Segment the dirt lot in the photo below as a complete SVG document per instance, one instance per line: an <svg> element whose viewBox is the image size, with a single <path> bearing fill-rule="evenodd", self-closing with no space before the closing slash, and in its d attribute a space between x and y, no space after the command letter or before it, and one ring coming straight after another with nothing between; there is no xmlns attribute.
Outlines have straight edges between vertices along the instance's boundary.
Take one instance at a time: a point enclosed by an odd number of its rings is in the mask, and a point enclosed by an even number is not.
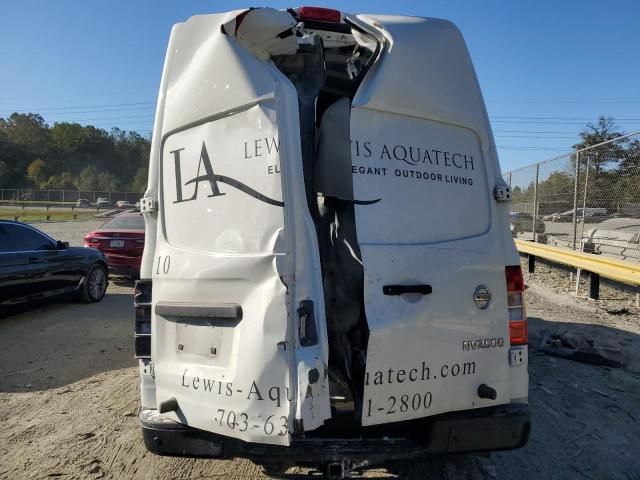
<svg viewBox="0 0 640 480"><path fill-rule="evenodd" d="M132 330L131 285L111 283L105 301L96 305L56 303L0 320L0 479L84 478L147 479L264 478L258 467L246 460L221 461L158 457L145 452L137 420L138 404L137 372L132 356ZM611 299L601 304L568 296L562 289L549 289L542 272L529 279L527 298L531 332L562 329L620 342L631 357L629 366L619 369L595 366L530 352L530 399L534 425L529 445L518 451L496 453L489 456L461 455L388 465L366 472L366 477L420 479L428 478L447 479L605 479L640 480L640 459L637 445L640 428L640 311L625 299ZM627 309L622 315L606 313L614 303ZM284 478L302 478L306 471L291 469Z"/></svg>
<svg viewBox="0 0 640 480"><path fill-rule="evenodd" d="M106 220L94 219L89 220L72 222L42 222L32 224L36 227L47 233L55 239L69 242L71 246L82 246L84 235L90 231L105 223Z"/></svg>

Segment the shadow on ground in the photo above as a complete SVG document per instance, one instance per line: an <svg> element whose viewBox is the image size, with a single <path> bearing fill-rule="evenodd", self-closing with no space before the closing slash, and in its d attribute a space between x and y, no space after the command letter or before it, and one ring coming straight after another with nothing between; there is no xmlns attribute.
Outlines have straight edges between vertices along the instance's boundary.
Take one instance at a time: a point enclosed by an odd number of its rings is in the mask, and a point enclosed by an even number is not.
<svg viewBox="0 0 640 480"><path fill-rule="evenodd" d="M133 316L131 289L114 288L110 286L107 294L101 302L92 304L83 304L62 300L47 304L0 319L0 392L32 391L59 387L108 370L118 369L135 365L133 359Z"/></svg>

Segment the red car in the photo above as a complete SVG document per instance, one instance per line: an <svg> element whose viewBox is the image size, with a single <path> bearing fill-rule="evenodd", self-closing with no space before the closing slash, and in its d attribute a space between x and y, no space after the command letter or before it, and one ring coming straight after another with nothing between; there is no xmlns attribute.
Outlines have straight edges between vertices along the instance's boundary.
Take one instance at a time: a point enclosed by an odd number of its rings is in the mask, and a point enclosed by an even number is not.
<svg viewBox="0 0 640 480"><path fill-rule="evenodd" d="M84 238L84 246L100 250L104 253L108 263L109 273L118 276L129 276L133 278L139 278L140 268L144 245L145 231L145 224L142 214L138 212L126 213L115 216L97 229L87 234Z"/></svg>

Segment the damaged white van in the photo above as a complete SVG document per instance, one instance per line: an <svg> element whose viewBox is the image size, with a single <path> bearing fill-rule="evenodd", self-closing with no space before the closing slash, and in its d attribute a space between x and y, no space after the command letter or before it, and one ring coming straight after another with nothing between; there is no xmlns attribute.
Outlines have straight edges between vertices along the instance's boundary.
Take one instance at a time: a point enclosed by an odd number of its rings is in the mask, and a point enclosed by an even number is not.
<svg viewBox="0 0 640 480"><path fill-rule="evenodd" d="M167 51L154 126L147 191L141 205L147 228L140 282L136 286L136 355L140 360L142 423L146 447L157 454L220 457L243 456L270 467L296 464L321 465L339 473L386 460L414 458L432 453L509 449L525 445L529 435L527 336L523 277L509 227L509 189L502 178L490 125L469 54L459 31L448 21L427 18L349 14L313 6L282 10L263 8L194 17L173 27Z"/></svg>

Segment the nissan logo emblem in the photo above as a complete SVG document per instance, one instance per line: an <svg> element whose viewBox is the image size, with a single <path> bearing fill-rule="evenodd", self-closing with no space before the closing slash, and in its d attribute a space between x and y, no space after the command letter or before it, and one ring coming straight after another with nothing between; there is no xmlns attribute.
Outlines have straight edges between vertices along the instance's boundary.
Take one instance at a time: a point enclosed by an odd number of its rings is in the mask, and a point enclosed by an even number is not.
<svg viewBox="0 0 640 480"><path fill-rule="evenodd" d="M487 287L483 285L479 285L475 290L473 296L474 301L478 308L485 310L484 309L488 308L491 302L491 293Z"/></svg>

